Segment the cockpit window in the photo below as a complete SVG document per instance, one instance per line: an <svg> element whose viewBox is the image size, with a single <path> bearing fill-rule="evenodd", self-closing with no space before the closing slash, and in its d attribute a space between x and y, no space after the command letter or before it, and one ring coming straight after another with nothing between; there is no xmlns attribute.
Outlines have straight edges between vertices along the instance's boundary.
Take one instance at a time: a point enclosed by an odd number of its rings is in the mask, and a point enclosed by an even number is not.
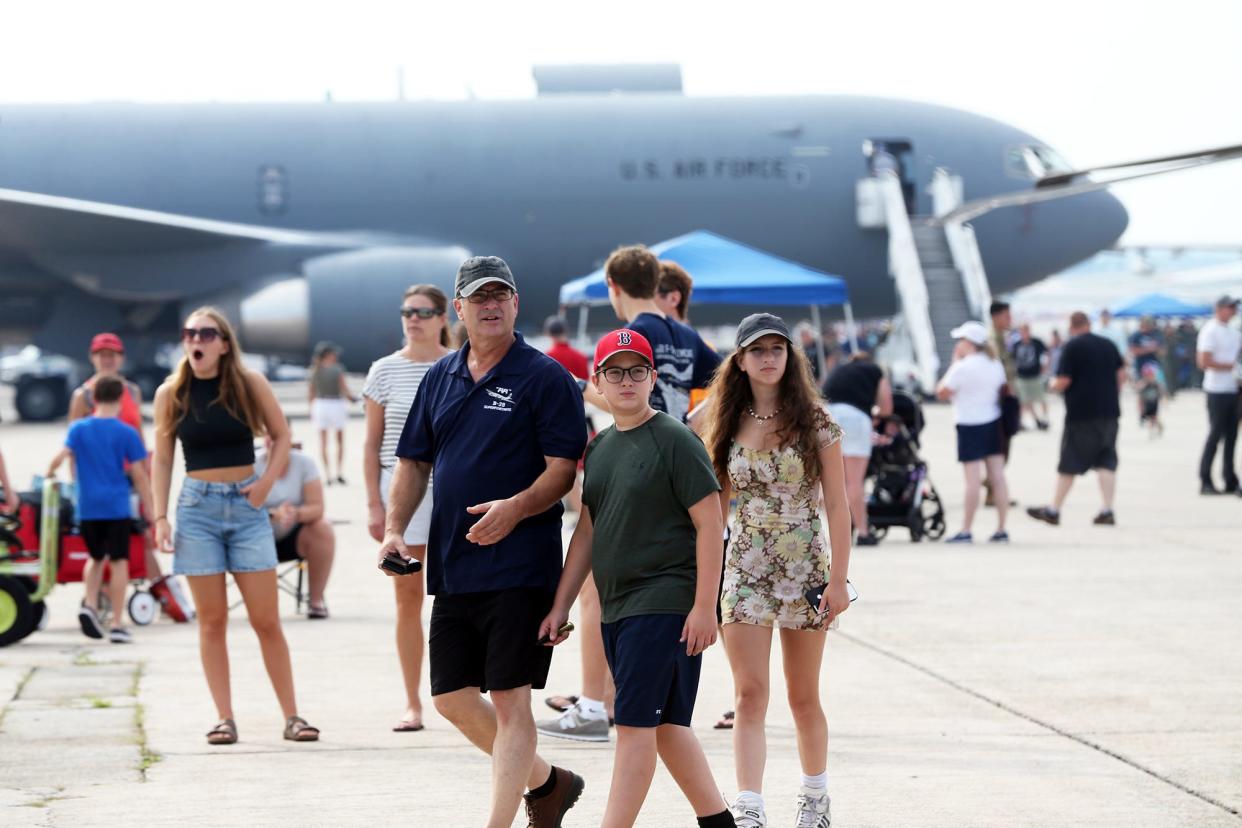
<svg viewBox="0 0 1242 828"><path fill-rule="evenodd" d="M1008 174L1015 177L1036 180L1055 174L1070 172L1073 168L1054 150L1046 146L1031 144L1012 146L1007 149L1005 167Z"/></svg>

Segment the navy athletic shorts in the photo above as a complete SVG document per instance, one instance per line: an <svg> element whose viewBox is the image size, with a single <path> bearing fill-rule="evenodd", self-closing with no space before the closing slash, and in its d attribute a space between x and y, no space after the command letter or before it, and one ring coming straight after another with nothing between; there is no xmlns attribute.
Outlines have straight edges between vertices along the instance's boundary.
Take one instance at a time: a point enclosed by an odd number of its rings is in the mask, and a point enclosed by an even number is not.
<svg viewBox="0 0 1242 828"><path fill-rule="evenodd" d="M654 727L665 724L690 727L699 682L702 656L686 656L686 643L679 640L687 616L672 614L632 616L602 625L604 651L616 686L614 719L617 725L631 727Z"/></svg>

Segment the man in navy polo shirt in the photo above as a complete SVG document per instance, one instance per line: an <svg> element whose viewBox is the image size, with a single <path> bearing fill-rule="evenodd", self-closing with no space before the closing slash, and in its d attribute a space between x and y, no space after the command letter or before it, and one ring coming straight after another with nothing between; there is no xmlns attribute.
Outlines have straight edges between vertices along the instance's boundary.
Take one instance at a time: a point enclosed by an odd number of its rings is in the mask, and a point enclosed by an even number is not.
<svg viewBox="0 0 1242 828"><path fill-rule="evenodd" d="M566 770L553 767L535 754L536 732L530 706L531 688L544 688L552 651L538 642L540 623L550 610L562 567L561 498L569 491L587 440L582 395L573 379L558 363L530 346L514 331L518 305L516 281L506 263L497 257L473 257L462 264L457 274L454 307L468 330L467 346L437 362L423 378L400 439L380 560L392 551L408 557L401 535L425 493L430 473L436 485L427 550L427 591L435 596L429 634L430 687L436 708L476 745L493 756L493 790L489 826L510 826L524 789L530 825L555 828L583 791L583 779Z"/></svg>

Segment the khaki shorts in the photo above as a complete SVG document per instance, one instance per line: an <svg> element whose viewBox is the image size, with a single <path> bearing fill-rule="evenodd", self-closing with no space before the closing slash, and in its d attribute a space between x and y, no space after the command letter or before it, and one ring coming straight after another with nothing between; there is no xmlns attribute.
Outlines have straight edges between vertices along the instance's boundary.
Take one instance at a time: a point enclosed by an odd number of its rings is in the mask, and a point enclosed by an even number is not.
<svg viewBox="0 0 1242 828"><path fill-rule="evenodd" d="M1022 404L1028 404L1044 401L1046 394L1046 387L1043 378L1017 378L1016 383L1016 388L1019 399Z"/></svg>

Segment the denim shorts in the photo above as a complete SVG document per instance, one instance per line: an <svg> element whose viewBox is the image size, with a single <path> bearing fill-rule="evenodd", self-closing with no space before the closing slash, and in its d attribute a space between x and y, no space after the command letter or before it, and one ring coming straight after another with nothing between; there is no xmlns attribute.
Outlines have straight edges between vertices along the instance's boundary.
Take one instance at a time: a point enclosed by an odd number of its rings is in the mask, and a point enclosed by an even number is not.
<svg viewBox="0 0 1242 828"><path fill-rule="evenodd" d="M253 507L239 490L257 480L257 475L236 483L211 483L187 477L180 492L176 512L173 569L175 574L190 576L212 575L225 572L252 572L273 569L277 561L272 525L266 509Z"/></svg>

